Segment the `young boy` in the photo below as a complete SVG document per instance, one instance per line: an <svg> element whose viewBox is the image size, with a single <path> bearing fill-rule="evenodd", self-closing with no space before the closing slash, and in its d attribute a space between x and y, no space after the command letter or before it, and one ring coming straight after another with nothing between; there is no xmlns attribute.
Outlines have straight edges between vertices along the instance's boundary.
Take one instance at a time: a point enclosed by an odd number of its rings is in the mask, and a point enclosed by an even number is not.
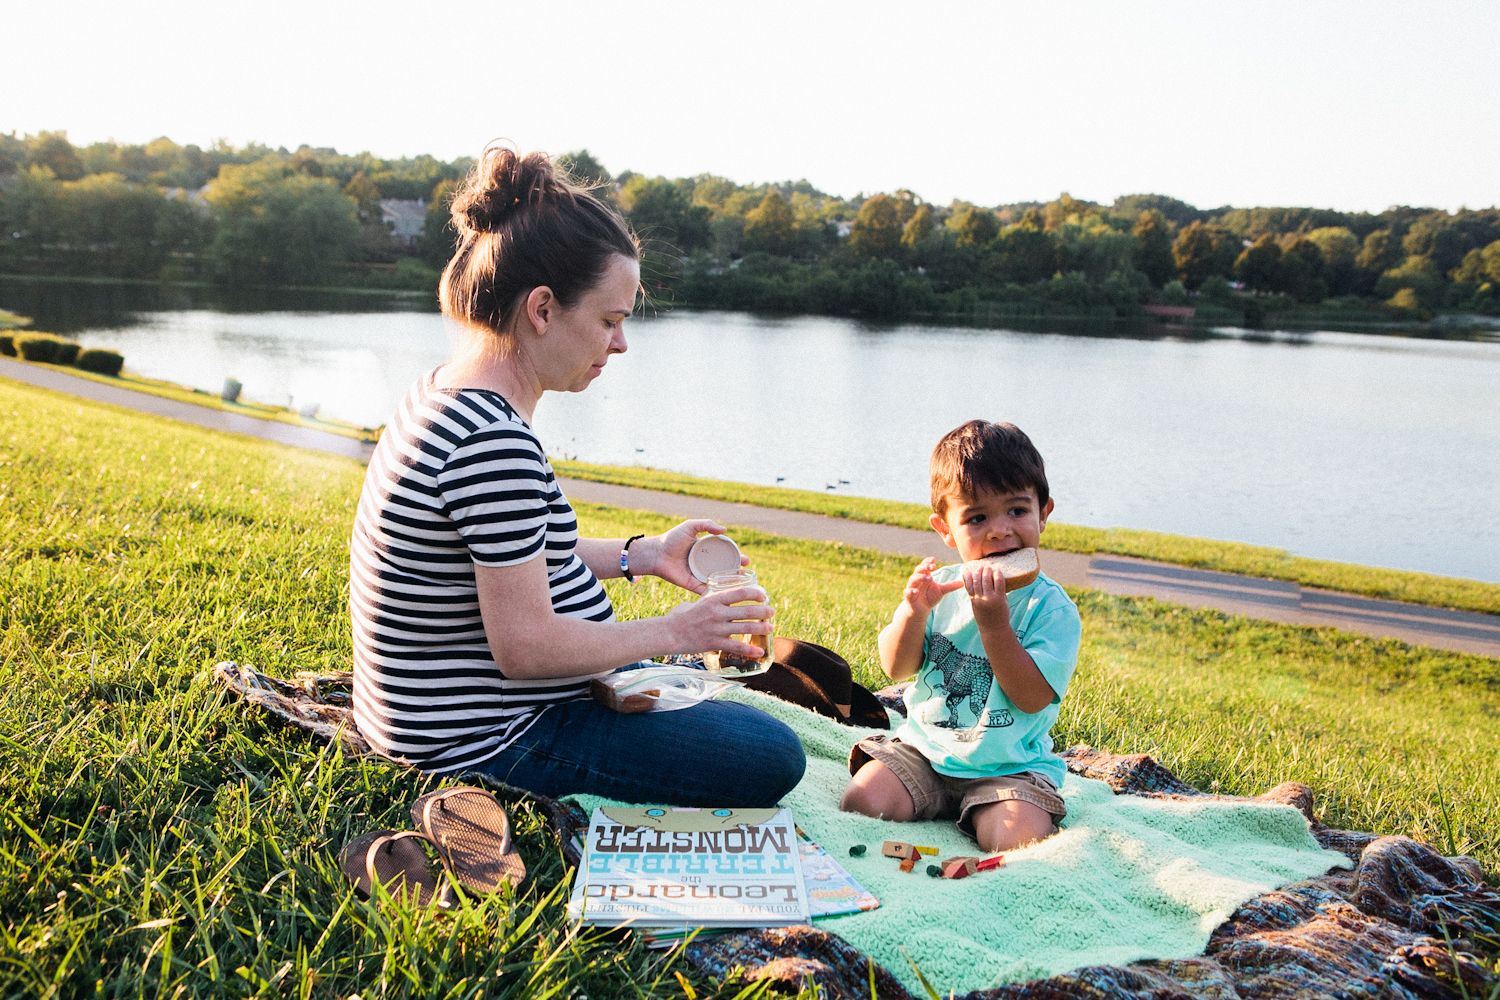
<svg viewBox="0 0 1500 1000"><path fill-rule="evenodd" d="M935 447L931 460L932 526L964 563L939 568L931 557L916 565L892 620L879 635L880 666L894 682L916 677L905 693L907 717L891 739L879 735L856 744L850 755L851 782L840 801L841 809L898 821L950 817L987 852L1003 851L1051 835L1067 811L1058 793L1066 771L1048 735L1076 664L1081 630L1078 610L1060 586L1044 575L1007 595L1004 576L983 558L1037 545L1053 507L1041 457L1027 436L1012 424L973 420L949 432Z"/></svg>

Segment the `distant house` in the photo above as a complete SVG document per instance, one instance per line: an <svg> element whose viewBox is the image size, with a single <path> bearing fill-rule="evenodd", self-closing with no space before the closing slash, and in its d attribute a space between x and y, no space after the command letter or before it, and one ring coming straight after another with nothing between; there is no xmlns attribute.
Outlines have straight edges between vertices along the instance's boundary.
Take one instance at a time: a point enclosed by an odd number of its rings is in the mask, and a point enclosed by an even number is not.
<svg viewBox="0 0 1500 1000"><path fill-rule="evenodd" d="M422 235L427 213L427 201L422 199L381 199L380 206L382 221L390 230L395 241L400 245L409 247L415 244Z"/></svg>

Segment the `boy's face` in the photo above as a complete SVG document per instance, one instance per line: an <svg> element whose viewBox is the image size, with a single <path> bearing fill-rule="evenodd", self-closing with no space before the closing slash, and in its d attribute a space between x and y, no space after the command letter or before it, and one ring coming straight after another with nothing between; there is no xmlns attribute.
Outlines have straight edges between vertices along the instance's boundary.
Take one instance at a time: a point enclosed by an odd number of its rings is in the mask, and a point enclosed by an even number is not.
<svg viewBox="0 0 1500 1000"><path fill-rule="evenodd" d="M1027 487L1023 492L981 490L977 496L949 495L944 515L933 513L930 518L931 525L964 562L1007 552L1022 548L1036 547L1053 508L1051 499L1044 505L1039 504L1034 487Z"/></svg>

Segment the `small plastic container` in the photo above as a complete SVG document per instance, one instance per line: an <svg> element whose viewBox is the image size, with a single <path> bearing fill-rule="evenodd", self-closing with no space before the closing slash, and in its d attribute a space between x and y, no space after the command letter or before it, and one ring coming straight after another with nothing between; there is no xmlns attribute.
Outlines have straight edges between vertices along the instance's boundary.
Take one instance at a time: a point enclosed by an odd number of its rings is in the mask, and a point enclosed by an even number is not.
<svg viewBox="0 0 1500 1000"><path fill-rule="evenodd" d="M749 659L739 654L720 651L709 651L704 654L704 662L707 669L718 676L735 679L757 675L768 671L773 661L773 634L746 633L733 635L732 638L759 647L763 654L757 659ZM759 587L756 573L745 568L732 571L713 573L706 582L708 586L704 596L748 586ZM754 601L746 601L741 604L759 603Z"/></svg>

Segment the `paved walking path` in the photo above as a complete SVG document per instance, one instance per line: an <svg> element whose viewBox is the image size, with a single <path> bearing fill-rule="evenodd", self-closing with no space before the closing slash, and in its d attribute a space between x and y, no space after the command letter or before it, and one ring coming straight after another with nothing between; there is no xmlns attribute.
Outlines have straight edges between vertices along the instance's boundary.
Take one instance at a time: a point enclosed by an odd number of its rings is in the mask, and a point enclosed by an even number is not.
<svg viewBox="0 0 1500 1000"><path fill-rule="evenodd" d="M97 401L170 418L215 430L226 431L320 451L331 452L364 461L368 459L373 447L360 440L313 427L290 424L189 402L161 397L149 393L69 374L61 370L0 357L0 376Z"/></svg>
<svg viewBox="0 0 1500 1000"><path fill-rule="evenodd" d="M1047 550L1041 554L1045 571L1060 583L1131 596L1143 596L1284 623L1334 627L1361 634L1399 639L1413 644L1500 658L1500 615L1448 610L1302 587L1295 583L1241 576L1111 555L1086 555ZM930 554L949 562L953 556L935 533L575 479L563 479L562 486L571 499L680 517L705 517L774 534L836 542L919 558ZM206 427L367 460L372 446L331 432L266 420L108 385L40 366L0 358L0 376Z"/></svg>

